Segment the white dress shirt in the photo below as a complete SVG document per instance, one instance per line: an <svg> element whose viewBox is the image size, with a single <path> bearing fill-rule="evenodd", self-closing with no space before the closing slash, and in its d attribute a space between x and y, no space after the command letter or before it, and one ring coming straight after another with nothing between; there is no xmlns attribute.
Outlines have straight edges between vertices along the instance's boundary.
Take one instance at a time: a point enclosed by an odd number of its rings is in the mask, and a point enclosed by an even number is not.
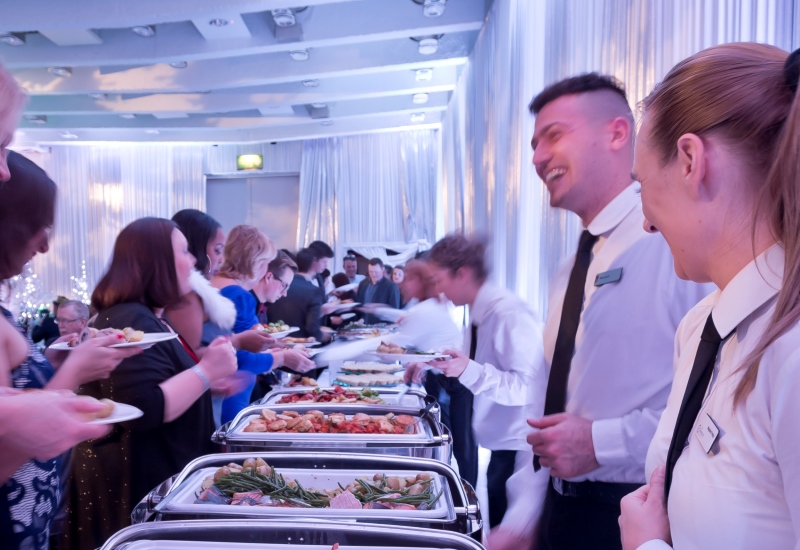
<svg viewBox="0 0 800 550"><path fill-rule="evenodd" d="M707 421L706 413L719 430L719 435L707 454L693 430L675 467L668 505L673 545L679 549L797 549L800 530L800 438L797 431L800 414L800 323L796 323L768 348L761 359L754 388L744 401L734 408L733 395L743 375L742 362L760 340L774 312L777 292L782 285L784 254L781 245L775 245L739 272L723 290L717 290L689 313L680 325L675 342L675 379L669 399L647 456L647 474L660 465L664 465L681 403L706 319L711 311L715 325L722 336L736 330L722 343L696 426ZM670 548L664 541L651 541L639 547L650 549Z"/></svg>
<svg viewBox="0 0 800 550"><path fill-rule="evenodd" d="M592 421L592 439L599 468L571 481L590 480L608 482L645 483L644 466L647 450L667 400L673 376L672 360L675 331L684 315L716 287L683 281L675 274L672 255L662 236L645 233L638 184L634 183L617 196L596 216L587 229L599 238L593 249L585 287L585 296L568 383L566 411ZM573 256L566 260L553 281L544 333L545 356L551 365L567 284L574 261ZM623 268L621 280L595 287L595 276L617 268Z"/></svg>
<svg viewBox="0 0 800 550"><path fill-rule="evenodd" d="M430 298L414 305L405 310L398 310L391 308L379 308L375 314L381 318L396 316L394 320L400 324L397 332L382 339L405 347L411 346L423 351L441 351L445 349L461 349L462 333L451 319L447 302L434 298Z"/></svg>
<svg viewBox="0 0 800 550"><path fill-rule="evenodd" d="M366 276L361 274L356 274L354 277L349 279L351 284L358 284L362 281L365 280Z"/></svg>

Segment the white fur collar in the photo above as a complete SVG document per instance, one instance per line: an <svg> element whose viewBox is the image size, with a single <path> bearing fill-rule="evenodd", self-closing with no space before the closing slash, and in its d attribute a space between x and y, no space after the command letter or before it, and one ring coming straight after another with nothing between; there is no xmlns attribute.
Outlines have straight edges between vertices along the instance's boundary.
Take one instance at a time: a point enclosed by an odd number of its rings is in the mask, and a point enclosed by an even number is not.
<svg viewBox="0 0 800 550"><path fill-rule="evenodd" d="M197 270L193 270L190 276L190 285L200 298L203 304L204 309L211 321L224 329L228 330L232 329L235 323L237 313L235 306L232 301L221 295L219 290L212 286L208 280Z"/></svg>

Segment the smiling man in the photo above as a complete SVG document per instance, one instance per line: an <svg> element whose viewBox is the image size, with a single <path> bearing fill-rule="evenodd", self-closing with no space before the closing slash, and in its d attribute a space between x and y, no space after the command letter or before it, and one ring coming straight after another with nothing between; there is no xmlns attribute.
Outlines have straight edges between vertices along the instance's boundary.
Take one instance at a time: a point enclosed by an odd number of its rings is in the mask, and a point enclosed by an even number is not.
<svg viewBox="0 0 800 550"><path fill-rule="evenodd" d="M677 279L670 250L663 239L644 231L639 187L630 176L633 159L634 121L624 90L614 78L592 73L556 82L535 97L529 109L536 117L532 146L535 169L549 191L551 206L575 212L584 226L577 253L566 261L552 282L544 335L544 350L550 369L543 418L529 419L529 425L536 429L526 437L536 455L534 468L549 468L551 478L539 527L539 550L621 549L618 521L621 497L645 483L644 464L646 453L665 405L672 379L673 340L678 324L686 312L713 289Z"/></svg>

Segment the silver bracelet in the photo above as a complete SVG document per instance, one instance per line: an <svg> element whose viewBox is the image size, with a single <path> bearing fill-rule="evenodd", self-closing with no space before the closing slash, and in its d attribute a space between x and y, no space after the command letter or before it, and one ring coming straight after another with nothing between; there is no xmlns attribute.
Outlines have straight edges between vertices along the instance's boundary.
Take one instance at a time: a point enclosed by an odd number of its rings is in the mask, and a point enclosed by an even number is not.
<svg viewBox="0 0 800 550"><path fill-rule="evenodd" d="M210 381L202 370L198 365L194 365L191 369L200 379L203 384L204 390L205 391L209 390L211 385Z"/></svg>

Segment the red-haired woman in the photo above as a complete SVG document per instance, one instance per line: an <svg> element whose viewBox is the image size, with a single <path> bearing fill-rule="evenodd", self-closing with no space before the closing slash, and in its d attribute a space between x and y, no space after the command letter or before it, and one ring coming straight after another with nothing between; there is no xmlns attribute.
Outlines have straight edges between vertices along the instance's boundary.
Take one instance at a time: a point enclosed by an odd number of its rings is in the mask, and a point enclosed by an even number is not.
<svg viewBox="0 0 800 550"><path fill-rule="evenodd" d="M199 363L189 347L180 338L161 342L139 354L123 361L107 380L85 385L82 389L87 394L133 405L144 412L141 418L116 426L108 436L82 444L77 449L71 507L70 546L77 548L97 548L116 531L129 524L132 508L153 488L182 469L190 460L215 451L209 437L214 429L210 385L236 371L234 350L226 338L217 338L208 348ZM132 328L147 333L174 332L162 316L164 308L175 303L189 291L189 276L195 262L188 249L186 240L173 221L155 218L143 218L128 225L117 238L110 267L93 292L92 305L99 311L95 328Z"/></svg>

